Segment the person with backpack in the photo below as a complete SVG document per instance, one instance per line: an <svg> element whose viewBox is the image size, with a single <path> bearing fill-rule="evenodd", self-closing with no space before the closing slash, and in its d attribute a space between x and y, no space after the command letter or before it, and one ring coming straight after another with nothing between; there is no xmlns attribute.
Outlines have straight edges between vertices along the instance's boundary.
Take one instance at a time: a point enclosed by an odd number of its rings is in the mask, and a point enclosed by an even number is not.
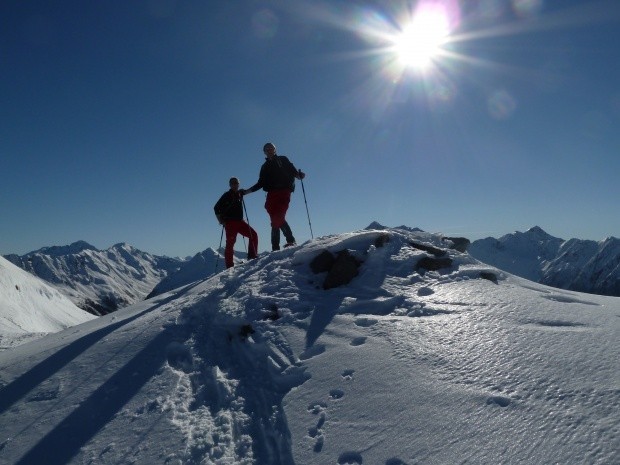
<svg viewBox="0 0 620 465"><path fill-rule="evenodd" d="M271 236L272 250L280 250L280 230L284 234L286 241L285 247L295 245L295 239L286 219L286 214L289 206L291 193L295 190L295 179L305 179L305 174L301 170L297 170L293 164L286 156L277 155L276 148L273 143L269 142L264 145L263 149L266 159L261 167L258 182L248 189L243 189L239 191L244 195L254 192L261 188L267 192L265 207L270 217L271 225Z"/></svg>
<svg viewBox="0 0 620 465"><path fill-rule="evenodd" d="M238 178L232 177L229 182L230 189L222 195L214 207L215 214L219 223L223 225L226 233L226 242L224 255L226 267L229 268L234 265L233 257L234 245L238 234L249 238L248 253L248 259L253 259L257 257L258 243L258 236L256 232L243 218L243 200L241 191L239 189L240 184Z"/></svg>

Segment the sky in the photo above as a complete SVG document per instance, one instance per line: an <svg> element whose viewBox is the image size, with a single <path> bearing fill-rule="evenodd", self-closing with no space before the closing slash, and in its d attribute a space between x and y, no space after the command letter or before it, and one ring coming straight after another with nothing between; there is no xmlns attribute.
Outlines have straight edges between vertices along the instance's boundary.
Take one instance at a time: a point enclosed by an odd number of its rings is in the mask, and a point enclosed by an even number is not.
<svg viewBox="0 0 620 465"><path fill-rule="evenodd" d="M24 253L44 247L84 240L101 249L123 241L150 253L184 257L220 244L221 230L211 209L235 175L245 188L255 183L263 160L262 145L269 140L307 175L303 187L298 183L287 217L298 243L319 236L364 228L374 221L390 226L406 225L472 240L526 230L536 224L556 237L600 240L620 235L619 188L620 110L620 4L616 1L537 0L423 1L190 1L156 0L89 2L66 0L62 2L5 1L0 4L0 168L0 254ZM430 23L415 22L424 10L441 17L441 39L424 65L406 60L406 31L428 29ZM259 250L269 249L269 225L262 190L245 197L248 221L259 233Z"/></svg>
<svg viewBox="0 0 620 465"><path fill-rule="evenodd" d="M133 463L269 465L377 464L394 465L471 463L482 464L554 463L606 465L618 462L619 447L620 299L551 288L502 272L454 250L445 251L453 266L436 272L416 270L416 263L429 255L411 244L446 246L441 236L393 229L335 235L273 253L113 313L0 352L0 462L20 465L44 463L48 465ZM40 307L44 297L33 284L36 278L10 265L2 273L7 280L0 302L12 291L23 306L37 300L38 314L24 307L23 333L34 326L40 331L41 309L53 310L52 303ZM325 250L335 253L345 248L363 262L356 277L347 284L323 291L327 272L312 273L310 263ZM0 338L20 336L19 331L6 331L0 304ZM497 283L480 278L482 271L496 276ZM15 293L14 283L24 284L23 292ZM381 247L375 245L382 236L390 237Z"/></svg>

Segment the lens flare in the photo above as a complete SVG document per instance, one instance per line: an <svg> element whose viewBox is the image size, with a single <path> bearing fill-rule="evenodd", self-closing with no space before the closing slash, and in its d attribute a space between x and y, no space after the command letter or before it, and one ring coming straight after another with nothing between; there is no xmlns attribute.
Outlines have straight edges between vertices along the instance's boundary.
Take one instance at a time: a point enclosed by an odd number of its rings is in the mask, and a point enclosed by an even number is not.
<svg viewBox="0 0 620 465"><path fill-rule="evenodd" d="M450 32L449 22L445 12L441 9L425 9L415 15L410 24L407 25L400 35L395 37L394 51L400 62L406 66L412 66L418 68L426 68L440 52L441 48Z"/></svg>

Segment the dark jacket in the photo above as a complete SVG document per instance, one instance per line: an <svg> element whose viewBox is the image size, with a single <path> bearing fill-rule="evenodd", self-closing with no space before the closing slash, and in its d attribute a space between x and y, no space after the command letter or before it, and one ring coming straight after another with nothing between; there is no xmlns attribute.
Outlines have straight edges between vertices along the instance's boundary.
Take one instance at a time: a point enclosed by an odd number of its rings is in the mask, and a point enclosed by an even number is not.
<svg viewBox="0 0 620 465"><path fill-rule="evenodd" d="M242 196L240 192L234 192L231 188L229 191L225 192L214 206L215 215L222 221L231 220L243 220L243 215Z"/></svg>
<svg viewBox="0 0 620 465"><path fill-rule="evenodd" d="M294 191L295 187L295 178L299 177L298 171L286 156L275 155L272 159L267 158L261 168L258 182L247 190L253 192L261 188L267 192L274 190L287 189Z"/></svg>

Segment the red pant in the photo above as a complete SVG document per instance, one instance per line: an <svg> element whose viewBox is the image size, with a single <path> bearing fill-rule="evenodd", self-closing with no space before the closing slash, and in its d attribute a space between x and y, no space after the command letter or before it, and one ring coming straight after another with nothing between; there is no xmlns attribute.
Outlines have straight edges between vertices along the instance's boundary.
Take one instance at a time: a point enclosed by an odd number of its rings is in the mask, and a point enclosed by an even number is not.
<svg viewBox="0 0 620 465"><path fill-rule="evenodd" d="M237 234L240 234L245 237L249 237L248 255L248 259L252 259L257 257L258 237L256 231L248 225L249 224L242 220L227 220L225 224L226 239L225 254L225 263L227 268L233 267L233 248L236 241Z"/></svg>
<svg viewBox="0 0 620 465"><path fill-rule="evenodd" d="M285 217L289 206L291 193L290 189L284 189L280 190L268 191L266 199L265 208L269 214L272 228L280 228L285 222Z"/></svg>

